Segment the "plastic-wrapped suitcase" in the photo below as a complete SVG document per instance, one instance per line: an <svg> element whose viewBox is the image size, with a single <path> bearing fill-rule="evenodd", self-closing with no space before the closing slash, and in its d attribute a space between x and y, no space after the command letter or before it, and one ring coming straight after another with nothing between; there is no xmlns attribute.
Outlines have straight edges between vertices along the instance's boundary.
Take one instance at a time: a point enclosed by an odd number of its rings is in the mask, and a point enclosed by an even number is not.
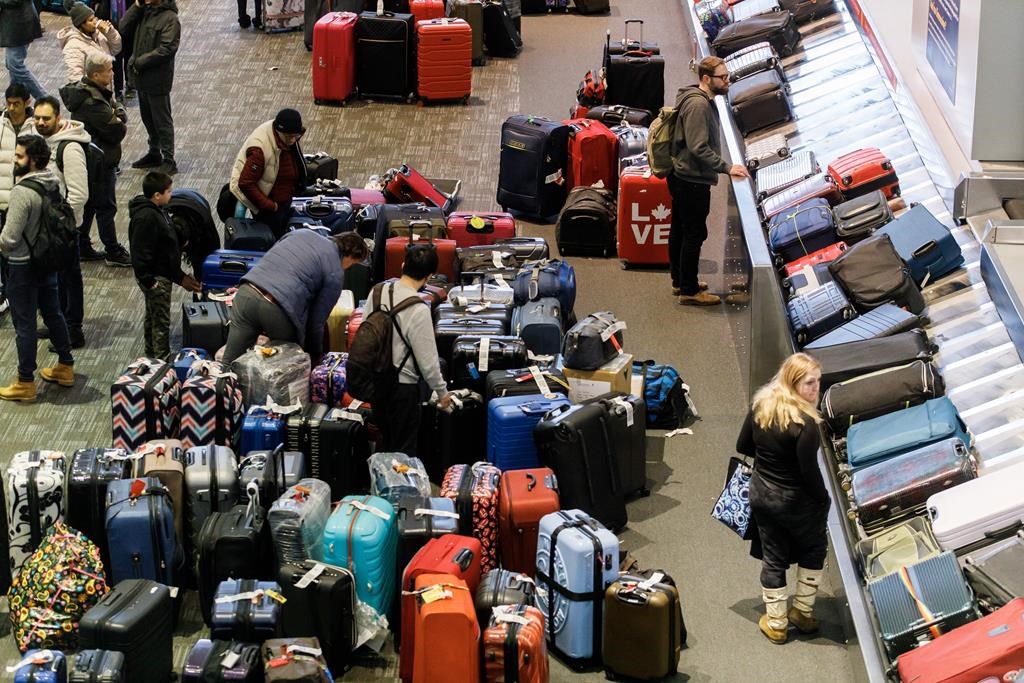
<svg viewBox="0 0 1024 683"><path fill-rule="evenodd" d="M753 75L767 71L775 71L784 81L786 78L779 57L770 43L766 42L760 42L734 52L724 59L730 75L730 82L735 82Z"/></svg>
<svg viewBox="0 0 1024 683"><path fill-rule="evenodd" d="M782 280L782 288L787 298L808 294L812 291L819 288L833 280L827 262L810 266L806 266L800 271Z"/></svg>
<svg viewBox="0 0 1024 683"><path fill-rule="evenodd" d="M478 620L482 626L486 625L494 608L502 606L526 605L534 606L536 597L536 586L534 581L528 574L497 568L484 574L476 591L474 600L476 608Z"/></svg>
<svg viewBox="0 0 1024 683"><path fill-rule="evenodd" d="M618 162L618 138L609 128L599 121L583 118L562 121L569 128L568 141L568 159L566 179L566 187L570 191L579 186L589 187L601 181L607 190L614 190L616 185Z"/></svg>
<svg viewBox="0 0 1024 683"><path fill-rule="evenodd" d="M358 599L383 615L388 613L395 591L395 561L397 546L397 534L394 508L391 503L377 496L346 496L327 521L323 536L324 562L347 568L358 577L356 588Z"/></svg>
<svg viewBox="0 0 1024 683"><path fill-rule="evenodd" d="M639 575L623 574L605 591L602 658L606 672L616 676L627 676L638 679L651 680L675 675L678 667L680 652L687 636L680 604L679 593L672 578L659 571Z"/></svg>
<svg viewBox="0 0 1024 683"><path fill-rule="evenodd" d="M239 642L227 640L213 640L202 638L193 644L187 655L181 677L182 683L197 683L209 681L240 681L244 683L260 683L263 679L263 665L259 650L259 644ZM232 662L228 666L225 661Z"/></svg>
<svg viewBox="0 0 1024 683"><path fill-rule="evenodd" d="M316 638L322 647L327 661L333 670L340 672L345 670L356 644L357 635L355 622L356 604L355 580L351 572L343 568L308 560L301 563L284 565L280 571L279 580L285 600L283 607L283 632L296 637Z"/></svg>
<svg viewBox="0 0 1024 683"><path fill-rule="evenodd" d="M220 583L228 579L260 579L272 575L268 532L263 510L253 500L248 504L239 504L224 512L215 512L208 516L197 534L193 555L200 610L206 624L211 624L211 609L215 607L214 597Z"/></svg>
<svg viewBox="0 0 1024 683"><path fill-rule="evenodd" d="M844 198L830 176L826 174L816 174L764 199L760 204L761 214L768 220L808 200L816 198L825 198L830 206L834 206L842 202Z"/></svg>
<svg viewBox="0 0 1024 683"><path fill-rule="evenodd" d="M739 81L730 88L728 98L732 114L738 129L745 136L756 130L791 120L793 116L788 83L773 70L752 75Z"/></svg>
<svg viewBox="0 0 1024 683"><path fill-rule="evenodd" d="M787 157L775 163L758 168L756 175L756 183L758 191L758 200L762 201L769 196L775 194L811 177L821 172L813 151L808 150L800 151L790 155L787 148ZM776 139L772 144L779 144Z"/></svg>
<svg viewBox="0 0 1024 683"><path fill-rule="evenodd" d="M466 390L456 390L451 411L439 410L433 401L424 403L421 414L419 448L431 481L440 483L449 467L455 464L467 464L485 458L486 436L485 404L482 395Z"/></svg>
<svg viewBox="0 0 1024 683"><path fill-rule="evenodd" d="M849 246L844 242L839 242L818 250L784 265L782 269L786 276L791 276L808 266L812 266L823 263L828 263L839 257Z"/></svg>
<svg viewBox="0 0 1024 683"><path fill-rule="evenodd" d="M786 12L771 12L742 20L725 26L713 40L711 46L717 56L726 57L744 48L767 41L781 58L792 55L800 39L800 35L792 15Z"/></svg>
<svg viewBox="0 0 1024 683"><path fill-rule="evenodd" d="M201 361L193 365L189 376L182 385L180 391L180 404L181 416L179 437L185 448L202 445L215 444L225 446L233 446L238 443L239 435L244 417L244 408L242 394L234 374L229 372L227 367L215 361Z"/></svg>
<svg viewBox="0 0 1024 683"><path fill-rule="evenodd" d="M556 241L561 256L580 255L610 256L615 252L617 211L614 192L602 181L598 181L606 187L582 186L574 187L569 193L567 200L557 219L555 230ZM613 168L613 176L617 178L617 161Z"/></svg>
<svg viewBox="0 0 1024 683"><path fill-rule="evenodd" d="M133 452L146 441L176 436L179 428L179 396L180 386L173 368L162 360L139 358L129 365L111 386L111 400L113 437L112 446Z"/></svg>
<svg viewBox="0 0 1024 683"><path fill-rule="evenodd" d="M44 649L33 649L27 651L19 662L7 670L9 674L13 673L13 683L65 683L67 679L67 662L64 654L58 650Z"/></svg>
<svg viewBox="0 0 1024 683"><path fill-rule="evenodd" d="M833 278L843 287L858 310L867 311L889 302L905 308L915 314L920 314L925 306L920 290L912 278L911 270L899 255L888 235L878 234L871 238L855 244L829 265Z"/></svg>
<svg viewBox="0 0 1024 683"><path fill-rule="evenodd" d="M847 198L855 198L881 189L887 200L900 195L899 180L890 160L880 149L872 147L859 149L837 157L828 166L828 172Z"/></svg>
<svg viewBox="0 0 1024 683"><path fill-rule="evenodd" d="M76 450L72 455L66 471L66 495L64 520L69 527L81 532L89 539L98 545L106 558L105 519L106 490L108 482L131 476L131 464L124 450L109 448L85 448Z"/></svg>
<svg viewBox="0 0 1024 683"><path fill-rule="evenodd" d="M64 496L65 458L63 452L48 450L35 450L16 453L7 468L5 503L7 524L9 564L12 576L16 574L42 541L50 527L63 519L65 504Z"/></svg>
<svg viewBox="0 0 1024 683"><path fill-rule="evenodd" d="M837 232L838 237L848 243L852 244L867 238L877 230L893 220L893 213L883 192L878 190L848 200L832 208L836 220Z"/></svg>
<svg viewBox="0 0 1024 683"><path fill-rule="evenodd" d="M1024 575L1020 571L1021 564L1024 560L1024 531L1018 531L1013 537L970 553L962 559L962 564L968 583L972 588L981 607L986 611L993 611L1024 595Z"/></svg>
<svg viewBox="0 0 1024 683"><path fill-rule="evenodd" d="M560 509L557 480L553 471L547 468L536 468L524 470L515 470L502 473L499 501L499 528L501 563L504 568L530 576L534 575L539 522L544 516Z"/></svg>
<svg viewBox="0 0 1024 683"><path fill-rule="evenodd" d="M360 15L355 27L356 55L356 82L359 96L364 98L373 97L400 99L407 99L415 88L416 79L414 58L412 53L415 36L414 18L412 14L387 12L380 9L376 12L365 11Z"/></svg>
<svg viewBox="0 0 1024 683"><path fill-rule="evenodd" d="M251 497L250 483L255 483L258 489L260 505L265 509L290 487L306 477L304 455L300 452L284 450L283 444L279 444L275 449L251 451L239 463L239 503L247 503Z"/></svg>
<svg viewBox="0 0 1024 683"><path fill-rule="evenodd" d="M491 371L524 367L527 361L527 347L521 338L510 336L482 336L465 335L456 338L452 347L451 384L452 388L467 388L481 395L485 388L486 375Z"/></svg>
<svg viewBox="0 0 1024 683"><path fill-rule="evenodd" d="M893 658L919 645L978 618L978 610L953 552L945 552L935 557L903 568L897 572L868 583L868 590L874 602L886 651Z"/></svg>
<svg viewBox="0 0 1024 683"><path fill-rule="evenodd" d="M185 454L185 470L187 546L191 549L195 549L200 531L207 517L214 512L226 512L234 506L239 496L237 462L233 451L229 447L213 445L189 448Z"/></svg>
<svg viewBox="0 0 1024 683"><path fill-rule="evenodd" d="M281 406L290 406L296 404L305 405L308 401L310 362L309 356L298 344L287 342L254 347L235 360L231 365L232 371L238 375L238 381L246 405L265 405L268 398Z"/></svg>
<svg viewBox="0 0 1024 683"><path fill-rule="evenodd" d="M440 495L454 500L459 519L459 534L466 536L473 536L480 540L481 546L480 568L483 572L498 566L498 507L501 471L493 465L481 461L470 465L457 464L451 467L446 473L440 488Z"/></svg>
<svg viewBox="0 0 1024 683"><path fill-rule="evenodd" d="M833 346L807 349L806 352L816 358L822 366L821 391L825 391L833 384L861 375L886 368L904 365L918 359L930 360L937 351L937 346L931 343L923 330L915 329L884 337L849 342Z"/></svg>
<svg viewBox="0 0 1024 683"><path fill-rule="evenodd" d="M549 668L543 615L537 608L526 605L509 605L497 609L488 618L481 621L485 628L482 636L483 644L483 679L485 683L499 683L509 681L519 681L523 683L541 683L549 680Z"/></svg>
<svg viewBox="0 0 1024 683"><path fill-rule="evenodd" d="M964 261L961 248L949 228L938 221L924 205L916 205L890 223L878 230L877 234L889 236L896 251L909 267L913 279L923 287L928 283L960 267Z"/></svg>
<svg viewBox="0 0 1024 683"><path fill-rule="evenodd" d="M310 394L312 402L334 407L340 407L346 390L346 382L345 363L347 359L347 353L329 352L322 357L320 364L312 369L310 377Z"/></svg>
<svg viewBox="0 0 1024 683"><path fill-rule="evenodd" d="M167 490L156 478L148 477L143 479L130 479L113 481L108 484L106 504L106 529L111 561L109 572L111 583L116 584L131 577L153 580L168 585L175 585L178 566L183 556L174 527L174 515Z"/></svg>
<svg viewBox="0 0 1024 683"><path fill-rule="evenodd" d="M473 596L463 580L447 574L422 574L415 579L415 590L424 593L433 589L434 600L419 599L416 603L413 618L416 624L414 633L415 647L411 679L412 683L430 683L441 680L464 681L479 680L480 664L480 629L473 606Z"/></svg>
<svg viewBox="0 0 1024 683"><path fill-rule="evenodd" d="M778 265L790 262L833 244L837 241L834 219L827 201L820 198L814 198L801 203L769 220L768 225L768 243Z"/></svg>
<svg viewBox="0 0 1024 683"><path fill-rule="evenodd" d="M170 362L180 382L184 382L187 378L191 366L198 361L207 360L210 356L204 348L188 347L183 347L178 351Z"/></svg>
<svg viewBox="0 0 1024 683"><path fill-rule="evenodd" d="M399 453L377 452L370 456L368 462L371 484L371 494L383 498L394 506L403 496L420 496L425 498L430 496L430 485L425 466L419 458Z"/></svg>
<svg viewBox="0 0 1024 683"><path fill-rule="evenodd" d="M749 171L754 172L761 168L780 163L789 158L791 154L786 137L783 133L775 133L746 144L745 151L745 162Z"/></svg>
<svg viewBox="0 0 1024 683"><path fill-rule="evenodd" d="M421 204L442 209L446 214L450 208L452 200L415 169L404 164L387 172L384 177L384 193L389 202L401 204ZM448 23L437 20L417 25L420 51L427 48L435 52L441 47L458 40L458 36L465 33L467 25L460 20L442 20ZM434 31L435 27L447 27L449 31ZM450 72L452 68L446 67L443 71ZM418 75L423 78L422 72Z"/></svg>
<svg viewBox="0 0 1024 683"><path fill-rule="evenodd" d="M518 55L523 45L522 38L513 20L509 15L503 3L484 0L483 5L484 42L487 53L492 57L514 57Z"/></svg>
<svg viewBox="0 0 1024 683"><path fill-rule="evenodd" d="M538 606L545 617L548 647L575 668L592 665L600 660L605 589L618 578L619 560L619 543L614 534L582 510L568 509L546 515L541 519L536 560L536 575L539 598Z"/></svg>
<svg viewBox="0 0 1024 683"><path fill-rule="evenodd" d="M430 21L417 21L417 61L418 95L425 102L460 100L464 103L468 102L472 89L472 29L468 23L459 19L431 18ZM444 4L443 0L436 0L436 4L441 6L442 18Z"/></svg>
<svg viewBox="0 0 1024 683"><path fill-rule="evenodd" d="M969 447L972 442L971 436L952 402L946 397L939 397L920 404L852 425L848 431L846 448L847 462L851 470L855 471L868 465L888 459L899 454L954 437L960 439Z"/></svg>
<svg viewBox="0 0 1024 683"><path fill-rule="evenodd" d="M351 96L355 88L355 27L358 17L354 12L330 12L317 21L312 30L312 74L314 103L319 104L326 101L333 102L344 102Z"/></svg>
<svg viewBox="0 0 1024 683"><path fill-rule="evenodd" d="M82 650L93 649L116 650L124 653L124 681L162 681L170 679L173 669L173 628L174 612L170 589L165 585L148 579L126 578L117 583L100 601L83 616L79 624L79 643Z"/></svg>
<svg viewBox="0 0 1024 683"><path fill-rule="evenodd" d="M614 392L600 395L592 399L588 399L583 403L595 403L604 409L607 437L618 465L618 485L626 497L635 495L646 496L651 493L647 487L646 466L646 404L644 398L633 395Z"/></svg>
<svg viewBox="0 0 1024 683"><path fill-rule="evenodd" d="M906 365L880 370L832 385L823 395L821 401L821 413L835 434L844 434L850 425L897 410L920 404L927 400L936 398L945 394L945 384L939 372L929 361L916 360Z"/></svg>
<svg viewBox="0 0 1024 683"><path fill-rule="evenodd" d="M1019 494L1021 478L1024 474L1024 464L1018 463L999 470L996 474L985 476L933 495L927 501L928 515L936 538L943 549L956 551L963 554L1014 533L1024 525L1024 501Z"/></svg>
<svg viewBox="0 0 1024 683"><path fill-rule="evenodd" d="M220 290L236 287L244 276L256 265L263 256L263 252L235 251L223 249L217 249L208 256L203 262L201 268L203 291Z"/></svg>
<svg viewBox="0 0 1024 683"><path fill-rule="evenodd" d="M565 200L568 188L564 177L566 172L569 128L564 124L541 117L515 115L506 120L502 125L497 202L505 212L511 209L538 216L549 216L559 212Z"/></svg>
<svg viewBox="0 0 1024 683"><path fill-rule="evenodd" d="M369 480L366 467L366 460L369 456L369 438L365 420L361 415L350 410L334 408L312 403L301 413L294 414L288 418L286 429L286 449L304 454L308 476L327 482L330 489L331 500L338 500L348 492L361 492L369 490Z"/></svg>
<svg viewBox="0 0 1024 683"><path fill-rule="evenodd" d="M118 651L91 649L78 652L69 667L68 676L68 683L126 683L124 668L125 662L125 655Z"/></svg>
<svg viewBox="0 0 1024 683"><path fill-rule="evenodd" d="M516 237L517 228L513 215L506 213L460 212L454 212L449 215L447 225L449 238L454 240L458 248L483 245L492 245L499 239Z"/></svg>
<svg viewBox="0 0 1024 683"><path fill-rule="evenodd" d="M838 327L847 321L856 317L856 311L844 295L842 289L834 282L829 282L818 289L792 299L787 304L787 312L797 343L802 345Z"/></svg>
<svg viewBox="0 0 1024 683"><path fill-rule="evenodd" d="M619 179L617 234L618 256L628 265L663 265L669 263L668 245L671 222L672 201L666 180L655 177L647 166L623 169Z"/></svg>
<svg viewBox="0 0 1024 683"><path fill-rule="evenodd" d="M564 405L549 412L537 425L534 431L534 438L542 465L553 470L558 478L560 501L563 508L580 508L613 530L623 529L627 523L627 513L624 500L625 493L619 481L619 466L607 432L605 410L599 403L581 405Z"/></svg>
<svg viewBox="0 0 1024 683"><path fill-rule="evenodd" d="M484 52L484 30L483 7L480 0L453 0L449 5L449 13L451 17L464 19L470 25L472 32L472 62L474 66L484 65L486 58Z"/></svg>
<svg viewBox="0 0 1024 683"><path fill-rule="evenodd" d="M555 396L548 398L539 394L533 395L518 395L493 399L488 402L487 460L501 470L516 470L531 469L539 467L538 453L533 438L534 429L549 411L565 406L569 406L571 402L564 396Z"/></svg>
<svg viewBox="0 0 1024 683"><path fill-rule="evenodd" d="M304 26L304 0L259 0L262 4L263 30L268 33L275 33L302 30Z"/></svg>
<svg viewBox="0 0 1024 683"><path fill-rule="evenodd" d="M279 567L287 563L300 564L308 559L323 561L323 534L330 512L330 487L318 479L306 478L290 488L271 505L267 517Z"/></svg>
<svg viewBox="0 0 1024 683"><path fill-rule="evenodd" d="M190 302L182 304L182 345L189 347L199 347L211 357L226 343L230 318L230 310L223 301L204 301L202 302Z"/></svg>
<svg viewBox="0 0 1024 683"><path fill-rule="evenodd" d="M923 318L891 303L886 303L863 314L805 346L805 350L813 349L888 336L920 327L923 323Z"/></svg>
<svg viewBox="0 0 1024 683"><path fill-rule="evenodd" d="M526 346L528 353L541 356L558 354L561 350L563 330L563 318L558 300L553 298L546 298L527 303L514 309L511 324L511 334L522 338Z"/></svg>
<svg viewBox="0 0 1024 683"><path fill-rule="evenodd" d="M857 557L862 574L867 581L885 576L899 570L902 566L914 564L937 555L941 552L925 517L911 517L905 521L876 533L857 543L856 548Z"/></svg>
<svg viewBox="0 0 1024 683"><path fill-rule="evenodd" d="M266 683L332 683L333 678L328 668L328 664L322 653L321 645L317 638L291 638L267 640L261 648L264 665Z"/></svg>
<svg viewBox="0 0 1024 683"><path fill-rule="evenodd" d="M278 583L271 581L259 581L248 579L233 579L220 582L213 597L210 638L221 640L235 640L252 643L259 643L279 635L282 625L282 591Z"/></svg>

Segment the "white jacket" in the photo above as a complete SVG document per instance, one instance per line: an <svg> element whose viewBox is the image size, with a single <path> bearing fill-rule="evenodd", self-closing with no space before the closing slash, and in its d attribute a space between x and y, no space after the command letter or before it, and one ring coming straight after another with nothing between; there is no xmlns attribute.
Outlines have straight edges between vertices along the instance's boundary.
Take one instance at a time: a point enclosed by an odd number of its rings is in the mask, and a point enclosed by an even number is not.
<svg viewBox="0 0 1024 683"><path fill-rule="evenodd" d="M36 134L31 110L29 110L25 121L19 131L15 131L5 111L0 115L0 211L6 211L9 204L11 191L14 185L13 171L16 139L19 135Z"/></svg>
<svg viewBox="0 0 1024 683"><path fill-rule="evenodd" d="M85 74L85 63L87 54L92 51L98 51L114 57L121 52L122 46L121 36L112 24L106 32L102 32L97 28L91 36L72 26L65 27L58 32L58 40L62 48L67 76L67 82L79 82Z"/></svg>
<svg viewBox="0 0 1024 683"><path fill-rule="evenodd" d="M85 152L81 143L90 143L91 139L82 122L65 119L62 123L61 129L46 140L51 149L51 160L48 166L57 178L59 183L61 192L65 194L69 203L75 214L77 224L81 224L84 217L84 208L89 198L88 173ZM58 166L57 154L62 141L72 141L64 149L64 157Z"/></svg>
<svg viewBox="0 0 1024 683"><path fill-rule="evenodd" d="M252 147L258 147L262 150L264 161L264 168L262 176L257 185L260 191L265 195L270 195L278 174L281 152L273 128L274 121L270 120L261 124L252 132L239 151L233 166L229 184L230 189L234 196L255 215L259 212L259 208L249 200L239 186L240 176L245 165L248 149Z"/></svg>

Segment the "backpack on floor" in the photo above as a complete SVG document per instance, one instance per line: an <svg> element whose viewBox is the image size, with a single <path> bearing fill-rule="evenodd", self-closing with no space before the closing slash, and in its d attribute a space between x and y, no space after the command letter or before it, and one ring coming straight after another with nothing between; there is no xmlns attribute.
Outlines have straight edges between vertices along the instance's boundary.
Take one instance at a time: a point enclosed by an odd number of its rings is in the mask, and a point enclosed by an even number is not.
<svg viewBox="0 0 1024 683"><path fill-rule="evenodd" d="M658 429L676 429L688 415L697 416L697 411L689 395L689 389L683 382L677 370L670 365L658 364L652 360L633 362L633 374L644 374L644 397L646 405L647 427Z"/></svg>

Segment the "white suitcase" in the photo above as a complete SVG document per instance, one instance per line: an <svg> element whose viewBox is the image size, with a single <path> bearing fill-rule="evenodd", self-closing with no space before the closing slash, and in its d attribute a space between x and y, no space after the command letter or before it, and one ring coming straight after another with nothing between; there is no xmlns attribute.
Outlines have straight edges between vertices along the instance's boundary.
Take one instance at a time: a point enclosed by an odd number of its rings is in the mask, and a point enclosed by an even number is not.
<svg viewBox="0 0 1024 683"><path fill-rule="evenodd" d="M7 470L6 497L9 546L9 562L12 576L17 573L28 558L35 550L52 525L64 517L64 492L65 456L63 452L48 450L34 450L17 453L13 456Z"/></svg>
<svg viewBox="0 0 1024 683"><path fill-rule="evenodd" d="M742 2L737 2L731 6L732 17L733 23L738 22L750 17L768 13L781 11L781 7L778 0L745 0Z"/></svg>
<svg viewBox="0 0 1024 683"><path fill-rule="evenodd" d="M759 168L756 173L757 197L759 202L772 195L780 192L820 172L820 168L812 151L806 150L796 153L777 163Z"/></svg>
<svg viewBox="0 0 1024 683"><path fill-rule="evenodd" d="M790 156L787 139L783 133L775 133L756 141L747 144L745 152L746 164L749 170L753 172L760 168L778 163Z"/></svg>
<svg viewBox="0 0 1024 683"><path fill-rule="evenodd" d="M827 263L816 264L804 266L800 271L784 279L783 286L789 299L807 294L833 281Z"/></svg>
<svg viewBox="0 0 1024 683"><path fill-rule="evenodd" d="M943 549L957 551L1010 535L1024 523L1024 496L1021 491L1024 480L1024 462L1003 469L998 472L969 481L932 495L927 502L928 513L935 538Z"/></svg>

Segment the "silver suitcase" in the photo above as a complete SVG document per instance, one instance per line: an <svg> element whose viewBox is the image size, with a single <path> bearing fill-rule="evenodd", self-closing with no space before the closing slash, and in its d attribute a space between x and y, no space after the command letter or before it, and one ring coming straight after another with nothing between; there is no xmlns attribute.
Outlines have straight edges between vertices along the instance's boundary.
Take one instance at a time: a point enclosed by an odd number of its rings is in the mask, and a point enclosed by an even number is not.
<svg viewBox="0 0 1024 683"><path fill-rule="evenodd" d="M927 499L928 514L935 537L943 549L956 551L960 554L966 554L994 541L1011 536L1024 524L1024 498L1021 494L1021 483L1024 479L1024 463L1018 463L934 494Z"/></svg>
<svg viewBox="0 0 1024 683"><path fill-rule="evenodd" d="M752 172L764 167L780 162L790 156L790 152L786 136L781 133L775 133L746 145L745 155L747 168Z"/></svg>
<svg viewBox="0 0 1024 683"><path fill-rule="evenodd" d="M731 6L732 17L733 23L741 21L750 17L768 13L781 11L781 7L778 0L744 0Z"/></svg>
<svg viewBox="0 0 1024 683"><path fill-rule="evenodd" d="M642 154L646 154L648 133L648 128L626 124L622 124L611 128L611 131L615 134L618 139L618 156L620 160Z"/></svg>
<svg viewBox="0 0 1024 683"><path fill-rule="evenodd" d="M777 163L758 169L756 175L758 201L762 201L769 197L821 172L813 152L804 150L796 153Z"/></svg>
<svg viewBox="0 0 1024 683"><path fill-rule="evenodd" d="M318 479L307 478L301 480L289 489L271 505L267 518L279 568L285 564L300 564L309 559L319 562L323 560L323 537L326 524L331 512L331 492L328 484Z"/></svg>
<svg viewBox="0 0 1024 683"><path fill-rule="evenodd" d="M725 64L730 74L730 80L734 82L765 71L774 69L783 81L787 80L779 57L769 42L760 42L742 49L725 58Z"/></svg>
<svg viewBox="0 0 1024 683"><path fill-rule="evenodd" d="M232 449L226 446L214 445L212 446L199 446L188 449L185 454L186 517L188 538L191 548L195 549L197 536L207 518L214 512L226 512L234 506L239 496L237 463Z"/></svg>

